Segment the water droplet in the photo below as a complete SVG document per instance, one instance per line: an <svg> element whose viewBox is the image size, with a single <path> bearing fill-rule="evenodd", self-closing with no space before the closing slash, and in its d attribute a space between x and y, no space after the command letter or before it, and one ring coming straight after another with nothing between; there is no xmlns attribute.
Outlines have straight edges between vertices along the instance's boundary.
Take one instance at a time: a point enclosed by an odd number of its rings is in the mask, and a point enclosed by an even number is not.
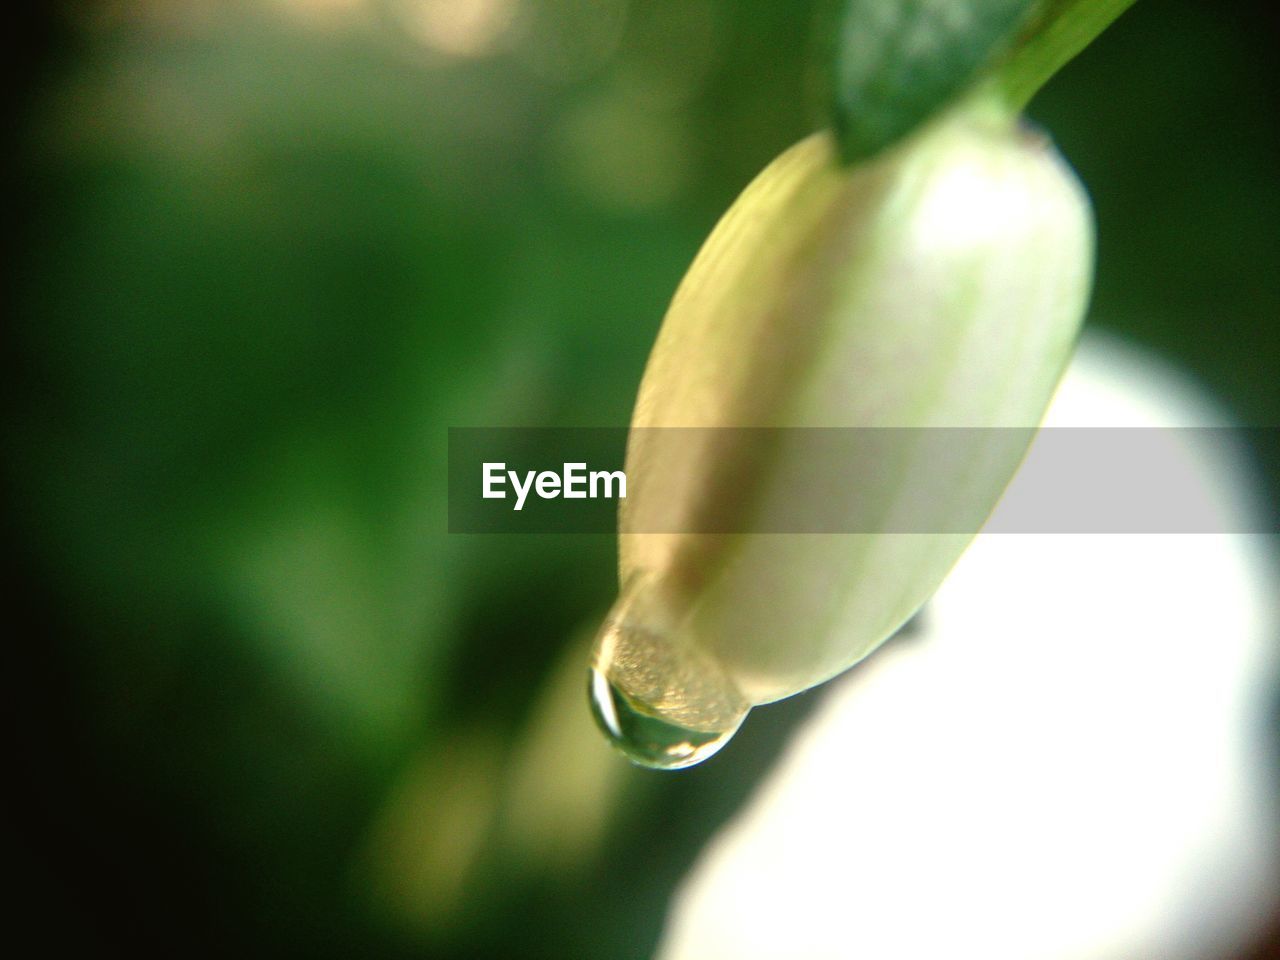
<svg viewBox="0 0 1280 960"><path fill-rule="evenodd" d="M681 769L700 763L719 750L735 734L750 707L712 657L677 639L662 620L653 616L654 606L636 602L642 588L626 591L611 611L599 635L593 666L589 674L589 695L595 719L610 741L634 763L658 769Z"/></svg>

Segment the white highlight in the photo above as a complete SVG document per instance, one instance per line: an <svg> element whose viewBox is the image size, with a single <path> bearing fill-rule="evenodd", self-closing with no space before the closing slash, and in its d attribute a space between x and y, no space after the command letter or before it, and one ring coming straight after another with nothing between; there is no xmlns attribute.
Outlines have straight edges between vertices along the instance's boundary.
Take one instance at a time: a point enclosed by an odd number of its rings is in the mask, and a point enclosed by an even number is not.
<svg viewBox="0 0 1280 960"><path fill-rule="evenodd" d="M1180 960L1222 954L1246 942L1280 895L1280 813L1268 777L1267 711L1274 688L1277 570L1263 537L1212 535L1077 536L983 535L966 554L924 613L923 634L890 645L838 683L742 813L706 848L675 901L659 955L664 960L875 958L879 960L1114 960L1136 956ZM1223 421L1187 383L1113 343L1084 347L1056 399L1049 421L1056 425L1181 426ZM1252 508L1241 463L1195 463L1233 510Z"/></svg>

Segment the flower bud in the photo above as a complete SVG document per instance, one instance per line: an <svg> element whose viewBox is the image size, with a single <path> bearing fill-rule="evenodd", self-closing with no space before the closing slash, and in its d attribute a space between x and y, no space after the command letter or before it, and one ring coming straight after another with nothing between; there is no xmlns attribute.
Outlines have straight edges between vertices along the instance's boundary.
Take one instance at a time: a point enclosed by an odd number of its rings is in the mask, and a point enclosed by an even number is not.
<svg viewBox="0 0 1280 960"><path fill-rule="evenodd" d="M1092 223L1086 194L1050 142L985 104L968 102L871 163L842 168L829 133L817 133L783 153L750 184L714 229L675 294L643 376L627 451L628 498L620 514L620 596L598 638L591 683L596 718L617 744L637 762L668 768L687 766L706 757L731 737L750 706L795 694L850 667L896 631L932 594L998 500L1030 442L1072 349L1086 307L1092 262ZM889 519L929 506L932 532L901 533L891 524L864 532L764 533L815 469L798 430L770 430L772 446L762 455L741 428L928 428L903 435L942 433L937 428L1024 428L971 432L987 439L940 463L929 443L894 442L882 456L843 461L829 478L832 516L856 508ZM949 525L949 517L975 517L972 527Z"/></svg>

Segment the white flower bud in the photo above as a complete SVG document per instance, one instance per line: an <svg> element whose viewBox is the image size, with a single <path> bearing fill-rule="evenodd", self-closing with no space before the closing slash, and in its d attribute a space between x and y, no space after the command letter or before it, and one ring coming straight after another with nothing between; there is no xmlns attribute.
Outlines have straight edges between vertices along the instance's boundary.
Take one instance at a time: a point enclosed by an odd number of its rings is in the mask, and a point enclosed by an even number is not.
<svg viewBox="0 0 1280 960"><path fill-rule="evenodd" d="M1086 307L1092 260L1092 224L1087 197L1050 142L986 105L969 102L870 164L841 168L829 134L816 134L782 154L738 198L703 246L671 303L640 387L627 459L630 493L620 517L621 596L600 634L592 676L592 700L603 728L635 761L662 767L686 766L708 756L731 736L750 706L798 693L850 667L890 636L930 597L977 530L947 521L989 514L1017 467L1068 359ZM841 463L830 480L830 517L859 511L885 519L884 531L905 528L891 520L927 508L933 532L764 533L824 464L807 463L803 431L776 431L766 456L734 429L663 431L675 427L1027 428L980 432L985 440L940 463L936 445L895 442L883 458Z"/></svg>

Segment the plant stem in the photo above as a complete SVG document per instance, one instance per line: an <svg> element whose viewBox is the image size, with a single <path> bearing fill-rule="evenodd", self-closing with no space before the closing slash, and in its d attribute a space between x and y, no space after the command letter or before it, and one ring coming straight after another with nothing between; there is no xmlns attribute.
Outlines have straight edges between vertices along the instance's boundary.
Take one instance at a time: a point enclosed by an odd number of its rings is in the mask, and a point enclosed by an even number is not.
<svg viewBox="0 0 1280 960"><path fill-rule="evenodd" d="M1040 88L1063 66L1080 52L1135 1L1133 0L1048 0L1042 12L1036 16L1005 62L996 69L991 79L993 86L1008 107L1015 112L1020 112Z"/></svg>

